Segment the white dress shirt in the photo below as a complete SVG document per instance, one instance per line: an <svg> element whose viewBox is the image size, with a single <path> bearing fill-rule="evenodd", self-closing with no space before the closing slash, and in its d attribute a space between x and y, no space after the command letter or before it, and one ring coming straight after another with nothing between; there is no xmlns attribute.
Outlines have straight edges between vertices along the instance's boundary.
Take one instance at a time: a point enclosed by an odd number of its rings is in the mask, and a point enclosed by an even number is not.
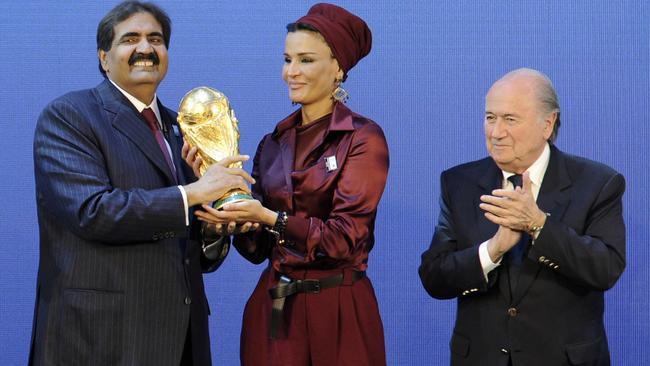
<svg viewBox="0 0 650 366"><path fill-rule="evenodd" d="M148 106L118 86L116 83L109 79L110 82L131 102L140 114L145 108L151 108L155 115L158 122L159 127L162 131L161 117L157 102L157 96L155 93L151 103ZM187 195L184 189L181 185L177 186L180 191L183 198L185 214L185 222L186 226L189 226L189 208L188 204ZM171 148L167 140L165 138L165 144L169 153L169 157L173 157L173 152L172 154Z"/></svg>
<svg viewBox="0 0 650 366"><path fill-rule="evenodd" d="M543 151L538 158L526 171L529 172L529 176L531 180L532 195L536 201L539 193L539 192L550 158L550 148L547 142ZM488 240L479 245L479 257L485 278L487 282L488 273L498 267L501 263L502 258L496 263L492 262L487 247ZM514 189L513 184L507 179L511 176L516 174L502 170L503 178L502 185L503 189Z"/></svg>

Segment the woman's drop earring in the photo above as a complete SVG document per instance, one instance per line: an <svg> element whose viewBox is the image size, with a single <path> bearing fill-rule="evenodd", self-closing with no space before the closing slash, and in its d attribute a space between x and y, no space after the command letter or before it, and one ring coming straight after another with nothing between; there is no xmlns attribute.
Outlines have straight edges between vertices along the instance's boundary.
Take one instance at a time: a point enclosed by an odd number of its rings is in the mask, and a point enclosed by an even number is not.
<svg viewBox="0 0 650 366"><path fill-rule="evenodd" d="M348 92L340 85L342 81L338 80L337 81L337 85L336 89L332 92L332 98L337 101L340 102L344 103L348 100L349 96Z"/></svg>

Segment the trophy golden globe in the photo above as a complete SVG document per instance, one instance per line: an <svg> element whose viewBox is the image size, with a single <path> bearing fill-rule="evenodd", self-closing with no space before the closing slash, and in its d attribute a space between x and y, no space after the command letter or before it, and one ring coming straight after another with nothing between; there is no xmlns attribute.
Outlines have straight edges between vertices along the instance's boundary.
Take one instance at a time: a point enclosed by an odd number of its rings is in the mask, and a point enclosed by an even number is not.
<svg viewBox="0 0 650 366"><path fill-rule="evenodd" d="M227 98L224 94L212 88L203 86L192 89L183 98L180 103L177 119L185 139L190 145L198 148L198 155L202 160L199 173L204 174L208 167L226 157L239 154L239 135L238 122ZM226 204L252 198L248 193L240 189L233 189L214 202L213 206L216 210ZM230 167L242 168L242 162L237 162L230 165Z"/></svg>

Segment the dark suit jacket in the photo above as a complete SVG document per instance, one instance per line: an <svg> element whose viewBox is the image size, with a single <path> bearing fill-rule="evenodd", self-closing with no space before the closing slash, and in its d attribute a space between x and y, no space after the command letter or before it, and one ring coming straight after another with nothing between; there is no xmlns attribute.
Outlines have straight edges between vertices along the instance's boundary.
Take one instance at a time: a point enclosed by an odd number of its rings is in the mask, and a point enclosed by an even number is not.
<svg viewBox="0 0 650 366"><path fill-rule="evenodd" d="M135 108L108 80L94 88L70 93L55 100L46 107L39 118L34 137L34 162L40 238L40 258L30 364L47 365L179 365L190 321L195 364L210 364L207 315L209 311L203 287L198 243L187 235L191 231L186 227L183 200L155 139ZM194 176L180 158L182 139L175 121L176 113L159 105L181 185Z"/></svg>
<svg viewBox="0 0 650 366"><path fill-rule="evenodd" d="M439 221L429 249L423 253L419 272L424 287L431 296L440 299L458 298L456 323L450 344L452 365L507 365L510 356L514 365L609 365L609 354L603 321L604 291L612 287L623 272L625 265L625 234L621 201L625 184L622 176L605 165L563 153L552 146L550 160L537 200L540 209L550 214L543 229L524 259L516 288L510 289L507 256L498 268L490 272L486 283L479 260L478 245L494 235L498 227L486 219L479 207L480 196L502 186L502 174L491 158L458 166L442 173Z"/></svg>

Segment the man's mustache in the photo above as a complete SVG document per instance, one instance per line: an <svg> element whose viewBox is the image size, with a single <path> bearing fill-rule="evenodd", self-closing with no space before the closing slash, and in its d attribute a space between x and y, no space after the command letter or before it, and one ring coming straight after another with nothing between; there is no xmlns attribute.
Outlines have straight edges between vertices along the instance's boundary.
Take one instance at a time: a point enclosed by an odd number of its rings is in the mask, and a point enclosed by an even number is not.
<svg viewBox="0 0 650 366"><path fill-rule="evenodd" d="M130 57L128 62L130 66L139 61L152 61L154 65L158 65L160 61L158 56L156 52L154 51L151 53L147 54L135 52Z"/></svg>

